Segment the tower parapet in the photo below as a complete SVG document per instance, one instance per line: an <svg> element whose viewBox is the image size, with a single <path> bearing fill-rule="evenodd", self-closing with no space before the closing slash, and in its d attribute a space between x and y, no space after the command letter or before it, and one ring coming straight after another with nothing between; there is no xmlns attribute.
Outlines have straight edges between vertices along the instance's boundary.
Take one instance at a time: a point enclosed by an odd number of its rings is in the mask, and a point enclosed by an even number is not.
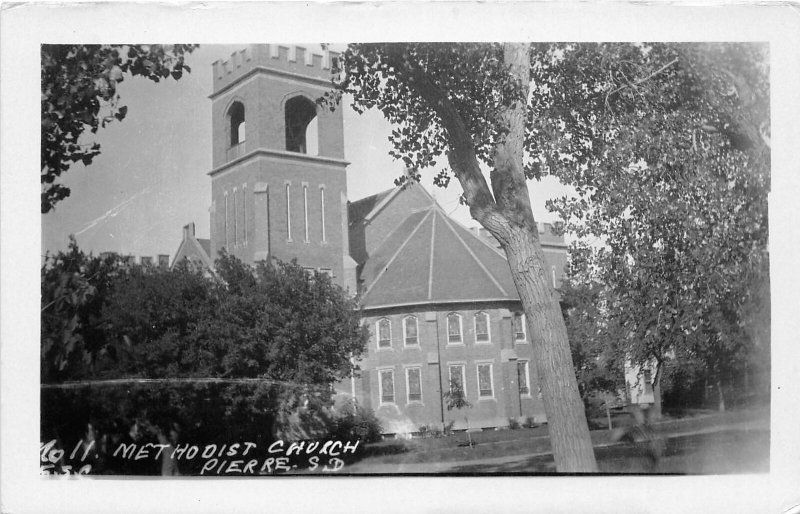
<svg viewBox="0 0 800 514"><path fill-rule="evenodd" d="M218 60L213 63L214 85L212 96L220 92L244 76L257 70L272 71L281 74L288 74L294 77L329 84L331 80L331 68L340 53L328 50L323 50L318 44L296 45L272 44L254 44L231 54L229 60Z"/></svg>

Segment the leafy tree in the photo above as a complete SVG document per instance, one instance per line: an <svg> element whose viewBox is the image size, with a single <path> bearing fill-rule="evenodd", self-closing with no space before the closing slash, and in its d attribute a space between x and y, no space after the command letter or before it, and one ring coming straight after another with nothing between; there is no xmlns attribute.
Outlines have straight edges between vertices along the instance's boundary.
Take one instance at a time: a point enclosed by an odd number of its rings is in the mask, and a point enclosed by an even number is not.
<svg viewBox="0 0 800 514"><path fill-rule="evenodd" d="M190 53L197 45L41 45L41 153L42 213L50 212L57 202L69 196L71 190L55 181L76 161L88 166L100 152L100 144L88 141L83 137L87 128L93 135L99 129L115 119L121 121L126 116L127 106L121 105L117 85L127 75L142 76L155 82L171 77L176 80L191 69L184 63L185 54Z"/></svg>
<svg viewBox="0 0 800 514"><path fill-rule="evenodd" d="M450 411L454 409L459 410L464 410L465 418L467 429L468 443L471 448L473 444L471 439L471 435L469 430L468 409L472 408L472 404L467 400L462 383L458 380L451 380L449 389L443 396L447 410Z"/></svg>
<svg viewBox="0 0 800 514"><path fill-rule="evenodd" d="M743 360L753 347L752 330L764 326L763 316L768 316L767 193L769 189L769 91L766 46L757 44L538 44L533 94L544 98L529 118L533 133L548 133L551 137L530 139L527 146L533 166L541 173L551 173L574 188L577 196L552 202L551 208L560 214L578 240L572 251L583 255L584 273L606 286L613 301L608 308L626 332L628 358L638 365L655 359L659 367L677 349L705 363L720 380L726 370Z"/></svg>
<svg viewBox="0 0 800 514"><path fill-rule="evenodd" d="M445 187L454 175L463 189L462 201L469 207L471 215L497 239L504 251L525 312L541 385L556 466L559 471L594 471L596 465L583 407L574 376L567 334L558 301L546 277L536 224L532 213L526 180L534 175L525 166L524 149L530 132L529 119L539 99L529 97L532 59L530 45L521 44L352 44L343 55L335 90L326 97L332 104L343 94L351 94L356 111L377 108L395 127L390 139L394 146L393 154L411 169L420 170L435 164L440 157L446 157L449 168L440 171L433 182Z"/></svg>
<svg viewBox="0 0 800 514"><path fill-rule="evenodd" d="M43 430L64 434L79 432L89 419L138 421L144 426L166 426L178 420L184 427L183 440L206 443L242 440L264 443L275 437L302 438L325 436L332 427L333 384L354 374L350 359L363 353L367 336L354 300L322 273L311 276L294 263L251 267L225 254L219 259L215 279L181 266L173 270L134 266L84 255L74 243L69 252L50 257L43 268L43 290L53 292L44 296L43 321ZM114 272L94 273L98 261ZM54 357L66 354L67 366ZM72 341L80 341L71 349L64 348Z"/></svg>
<svg viewBox="0 0 800 514"><path fill-rule="evenodd" d="M624 352L621 353L620 343L621 327L616 323L616 319L607 312L608 304L603 286L596 282L581 282L573 283L573 277L569 277L562 284L560 289L565 321L578 385L584 403L588 405L588 401L591 395L597 393L609 393L616 394L624 385Z"/></svg>

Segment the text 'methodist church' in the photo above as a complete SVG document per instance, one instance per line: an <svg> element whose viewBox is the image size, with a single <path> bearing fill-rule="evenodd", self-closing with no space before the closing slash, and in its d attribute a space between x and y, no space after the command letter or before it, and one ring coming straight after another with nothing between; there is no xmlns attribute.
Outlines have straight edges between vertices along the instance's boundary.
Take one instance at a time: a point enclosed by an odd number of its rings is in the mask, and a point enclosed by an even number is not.
<svg viewBox="0 0 800 514"><path fill-rule="evenodd" d="M215 61L212 100L213 156L210 240L195 239L193 222L186 226L174 263L186 259L210 269L220 248L248 263L277 257L330 275L340 286L361 294L365 321L371 335L358 377L337 387L343 394L353 395L361 406L370 406L381 420L385 433L416 433L422 425L438 427L453 420L455 429L466 428L463 411L448 411L443 396L452 383L461 384L471 407L468 412L470 428L507 427L510 419L533 418L537 423L545 420L520 303L505 258L492 238L480 231L467 229L449 218L429 193L420 185L393 188L351 203L347 196L342 109L331 110L317 106L315 100L330 89L330 66L337 53L294 46L255 44L234 53L228 61ZM566 244L542 223L539 230L547 266L555 287L566 263Z"/></svg>

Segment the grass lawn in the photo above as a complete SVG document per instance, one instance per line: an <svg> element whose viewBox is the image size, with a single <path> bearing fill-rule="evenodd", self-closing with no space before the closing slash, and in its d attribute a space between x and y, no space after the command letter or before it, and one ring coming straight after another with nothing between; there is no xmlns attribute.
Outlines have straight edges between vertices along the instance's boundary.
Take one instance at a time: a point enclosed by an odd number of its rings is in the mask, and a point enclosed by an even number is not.
<svg viewBox="0 0 800 514"><path fill-rule="evenodd" d="M387 440L367 446L362 459L352 468L352 472L369 473L370 468L383 472L394 467L425 469L414 464L431 463L449 473L502 473L553 472L554 468L546 425L532 429L502 430L471 433L474 447L465 446L467 435L461 432L446 437L403 440ZM719 473L748 471L753 472L768 471L769 455L769 409L763 408L718 413L708 412L677 419L666 418L655 426L657 432L667 440L666 451L656 471L668 473ZM592 431L591 435L601 472L644 472L648 469L642 464L635 448L613 443L611 432L605 429ZM452 463L448 467L441 463Z"/></svg>

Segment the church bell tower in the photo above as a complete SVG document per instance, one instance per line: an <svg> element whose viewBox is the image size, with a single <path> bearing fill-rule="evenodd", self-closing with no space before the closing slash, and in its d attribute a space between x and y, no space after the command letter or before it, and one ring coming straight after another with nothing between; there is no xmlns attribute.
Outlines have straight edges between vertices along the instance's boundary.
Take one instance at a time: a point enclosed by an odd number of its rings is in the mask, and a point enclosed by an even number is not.
<svg viewBox="0 0 800 514"><path fill-rule="evenodd" d="M331 65L337 54L314 45L298 46L261 44L249 46L232 54L230 59L213 63L214 85L212 94L213 152L211 224L211 259L222 249L248 263L267 259L296 260L300 266L330 274L336 283L355 291L355 262L349 257L346 179L342 109L332 111L315 103L331 86Z"/></svg>

